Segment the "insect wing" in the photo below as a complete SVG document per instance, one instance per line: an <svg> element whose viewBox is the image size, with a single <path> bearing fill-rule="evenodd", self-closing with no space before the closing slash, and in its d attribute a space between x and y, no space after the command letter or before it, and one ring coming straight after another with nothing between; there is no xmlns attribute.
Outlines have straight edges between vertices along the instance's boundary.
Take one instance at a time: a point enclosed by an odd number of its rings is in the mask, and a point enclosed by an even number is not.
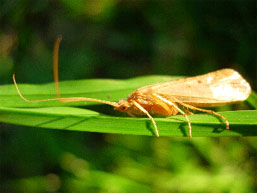
<svg viewBox="0 0 257 193"><path fill-rule="evenodd" d="M138 92L145 93L156 93L162 96L171 101L177 102L173 100L175 98L179 101L196 106L216 106L238 102L246 100L249 95L251 91L251 87L248 83L239 73L232 69L223 69L217 71L198 76L181 79L173 81L146 86L139 89L138 88Z"/></svg>

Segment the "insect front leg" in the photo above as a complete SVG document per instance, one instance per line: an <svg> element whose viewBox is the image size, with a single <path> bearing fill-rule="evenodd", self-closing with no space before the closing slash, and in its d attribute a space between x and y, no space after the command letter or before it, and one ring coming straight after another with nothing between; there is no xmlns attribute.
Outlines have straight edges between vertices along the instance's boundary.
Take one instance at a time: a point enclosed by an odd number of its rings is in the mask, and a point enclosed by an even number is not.
<svg viewBox="0 0 257 193"><path fill-rule="evenodd" d="M143 108L140 104L133 100L132 102L137 108L148 116L151 120L154 126L157 138L158 136L159 138L159 133L157 127L157 126L153 118L146 109Z"/></svg>
<svg viewBox="0 0 257 193"><path fill-rule="evenodd" d="M161 96L157 94L153 94L154 97L152 97L156 99L157 96L158 102L160 99L163 103L170 104L168 105L172 106L180 112L186 119L188 124L189 130L189 137L192 138L192 132L191 123L186 113L184 112L174 103Z"/></svg>

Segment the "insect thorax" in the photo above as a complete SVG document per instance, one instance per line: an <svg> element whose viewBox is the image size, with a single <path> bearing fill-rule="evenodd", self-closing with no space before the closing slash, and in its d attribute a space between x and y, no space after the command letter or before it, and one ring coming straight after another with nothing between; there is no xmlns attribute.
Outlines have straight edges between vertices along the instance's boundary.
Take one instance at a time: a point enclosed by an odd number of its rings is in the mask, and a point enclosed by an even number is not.
<svg viewBox="0 0 257 193"><path fill-rule="evenodd" d="M154 114L168 116L173 115L178 113L178 110L176 109L172 106L163 102L158 101L152 97L152 94L146 93L146 94L136 91L134 91L128 98L127 100L130 105L131 103L131 107L127 110L134 114L138 114L139 115L144 114L138 108L133 105L132 101L135 101L147 111L151 114Z"/></svg>

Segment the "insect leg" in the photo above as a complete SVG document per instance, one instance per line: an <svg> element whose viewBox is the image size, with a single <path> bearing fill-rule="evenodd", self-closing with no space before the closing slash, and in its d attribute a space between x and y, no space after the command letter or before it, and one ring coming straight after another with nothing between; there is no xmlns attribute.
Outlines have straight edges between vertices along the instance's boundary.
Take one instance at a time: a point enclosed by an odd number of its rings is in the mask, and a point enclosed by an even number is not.
<svg viewBox="0 0 257 193"><path fill-rule="evenodd" d="M229 129L229 123L227 119L228 118L226 118L222 115L212 110L203 109L199 108L189 105L185 104L188 108L195 110L198 110L199 111L208 113L213 114L219 117L220 117L225 121L226 125L226 129Z"/></svg>
<svg viewBox="0 0 257 193"><path fill-rule="evenodd" d="M161 96L157 94L152 94L151 96L160 104L167 113L168 117L169 116L171 115L171 111L170 107L165 103L167 103L166 99ZM193 114L193 112L191 112L186 108L182 106L182 109L187 112L185 113L189 115ZM182 113L181 111L178 112ZM162 101L166 100L165 101L165 102ZM172 106L174 106L173 104Z"/></svg>
<svg viewBox="0 0 257 193"><path fill-rule="evenodd" d="M182 109L188 114L186 115L192 115L195 114L187 109L189 108L185 108L185 107L181 105Z"/></svg>
<svg viewBox="0 0 257 193"><path fill-rule="evenodd" d="M153 118L146 109L143 108L140 104L133 100L132 103L140 110L148 116L151 120L154 126L157 138L158 136L159 138L159 133L157 127L157 126Z"/></svg>
<svg viewBox="0 0 257 193"><path fill-rule="evenodd" d="M184 112L174 103L161 96L157 94L152 94L156 97L159 97L157 98L163 101L163 102L168 104L172 106L180 112L186 119L188 124L189 130L189 137L192 138L192 132L191 123L186 113Z"/></svg>
<svg viewBox="0 0 257 193"><path fill-rule="evenodd" d="M203 109L195 107L191 105L186 104L180 101L174 97L172 96L168 96L172 98L173 98L176 102L184 106L193 110L195 110L208 113L213 114L219 117L220 117L225 121L226 125L226 129L229 129L229 123L227 119L222 115L212 110Z"/></svg>

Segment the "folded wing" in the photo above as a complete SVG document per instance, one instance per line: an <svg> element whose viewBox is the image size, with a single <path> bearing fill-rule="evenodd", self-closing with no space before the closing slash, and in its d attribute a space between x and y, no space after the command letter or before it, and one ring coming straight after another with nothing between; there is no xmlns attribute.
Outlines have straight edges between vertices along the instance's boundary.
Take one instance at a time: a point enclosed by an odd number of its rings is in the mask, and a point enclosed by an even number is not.
<svg viewBox="0 0 257 193"><path fill-rule="evenodd" d="M173 81L146 86L138 89L137 92L144 94L156 93L162 96L171 101L177 100L185 103L200 107L203 106L218 106L227 104L234 103L246 100L251 92L251 88L248 82L236 71L232 69L224 69L198 76L180 79Z"/></svg>

